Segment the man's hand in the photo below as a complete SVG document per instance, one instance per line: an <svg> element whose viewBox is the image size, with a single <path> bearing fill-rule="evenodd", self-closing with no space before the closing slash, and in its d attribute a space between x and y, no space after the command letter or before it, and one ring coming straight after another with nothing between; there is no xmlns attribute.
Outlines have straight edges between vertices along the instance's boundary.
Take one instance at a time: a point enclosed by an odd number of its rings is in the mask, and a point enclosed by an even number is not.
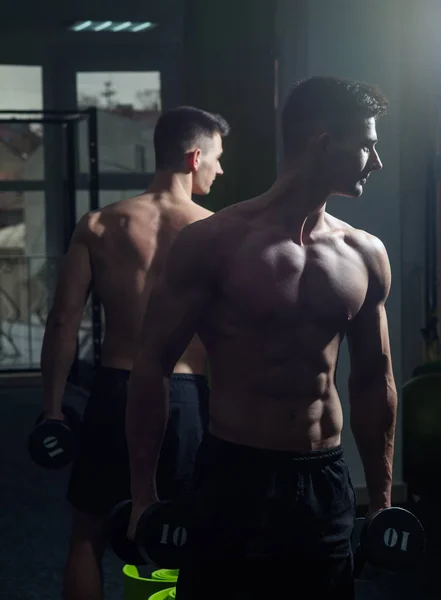
<svg viewBox="0 0 441 600"><path fill-rule="evenodd" d="M151 506L159 502L159 498L155 494L149 502L141 506L133 506L129 523L127 534L128 539L134 541L137 527L139 521L143 513Z"/></svg>
<svg viewBox="0 0 441 600"><path fill-rule="evenodd" d="M64 413L60 410L54 409L52 410L48 410L44 412L43 420L53 420L64 421L65 419Z"/></svg>
<svg viewBox="0 0 441 600"><path fill-rule="evenodd" d="M386 503L384 502L382 503L371 503L368 508L366 515L366 517L368 517L380 511L391 507L391 503L390 502Z"/></svg>

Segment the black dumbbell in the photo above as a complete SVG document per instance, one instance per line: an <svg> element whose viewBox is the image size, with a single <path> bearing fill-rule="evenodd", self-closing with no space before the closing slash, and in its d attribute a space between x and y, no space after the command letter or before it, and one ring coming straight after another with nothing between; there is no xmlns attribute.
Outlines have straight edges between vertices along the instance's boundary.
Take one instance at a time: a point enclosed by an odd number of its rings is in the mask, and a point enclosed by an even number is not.
<svg viewBox="0 0 441 600"><path fill-rule="evenodd" d="M173 569L179 569L182 565L187 547L189 526L195 508L194 499L187 497L182 499L157 503L148 508L141 516L137 526L135 538L139 553L147 563L152 563L158 567Z"/></svg>
<svg viewBox="0 0 441 600"><path fill-rule="evenodd" d="M112 509L107 519L107 537L109 545L118 558L128 565L140 566L147 563L139 553L137 544L127 538L127 533L132 507L132 503L130 499L119 503Z"/></svg>
<svg viewBox="0 0 441 600"><path fill-rule="evenodd" d="M34 462L41 467L48 469L59 469L68 465L74 458L81 420L79 415L71 406L65 406L61 409L64 415L64 420L48 419L44 419L43 413L38 417L35 428L30 435L28 441L28 450L31 457Z"/></svg>
<svg viewBox="0 0 441 600"><path fill-rule="evenodd" d="M147 509L141 516L138 523L134 541L127 540L127 532L131 511L131 501L129 500L120 503L110 513L107 524L109 544L116 555L127 564L135 565L152 564L160 568L179 569L182 563L187 544L189 521L192 504L190 499L185 499L162 502L158 502Z"/></svg>
<svg viewBox="0 0 441 600"><path fill-rule="evenodd" d="M354 578L361 578L364 567L368 565L380 571L399 572L416 566L424 554L426 541L424 529L416 516L409 511L398 507L391 507L374 513L366 518L356 519L352 539L354 558Z"/></svg>

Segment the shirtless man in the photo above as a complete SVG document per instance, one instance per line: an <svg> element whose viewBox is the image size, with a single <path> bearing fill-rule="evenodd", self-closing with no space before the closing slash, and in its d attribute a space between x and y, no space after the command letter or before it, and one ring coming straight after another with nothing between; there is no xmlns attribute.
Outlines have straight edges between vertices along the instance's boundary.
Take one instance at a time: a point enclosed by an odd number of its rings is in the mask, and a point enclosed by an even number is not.
<svg viewBox="0 0 441 600"><path fill-rule="evenodd" d="M207 195L216 177L221 174L222 137L227 135L229 127L224 118L190 107L180 107L162 115L158 121L154 136L157 171L147 192L137 197L121 201L85 215L78 224L60 272L53 306L47 322L41 360L44 389L44 409L47 418L62 419L61 407L67 377L74 357L77 335L85 303L92 285L103 304L106 325L100 368L96 371L92 391L85 412L78 452L72 470L67 497L73 508L73 527L64 585L64 600L98 600L102 598L101 563L105 547L104 524L110 509L119 502L130 498L130 476L124 426L127 383L139 342L145 308L155 279L162 270L166 255L177 233L188 224L213 214L192 201L192 194ZM208 421L208 384L206 378L206 352L199 338L190 336L175 365L170 384L170 417L158 471L158 487L165 497L172 497L185 488L192 476L196 451L202 437L204 422ZM148 402L149 394L147 389L143 400Z"/></svg>
<svg viewBox="0 0 441 600"><path fill-rule="evenodd" d="M126 426L131 468L133 505L130 536L142 511L158 499L155 472L169 405L163 381L168 379L178 358L193 334L198 332L208 352L212 377L209 430L198 453L194 483L204 501L189 536L189 547L176 589L179 600L200 600L207 597L244 599L294 597L305 587L305 599L335 598L348 600L354 598L350 538L354 522L355 496L341 447L342 408L334 381L340 345L347 335L351 359L350 387L351 425L364 467L371 511L390 506L397 396L392 368L385 303L392 278L385 248L378 239L335 218L324 211L330 194L359 198L371 172L383 168L377 153L376 118L386 112L387 102L380 90L367 84L317 76L296 85L284 106L282 125L286 165L271 188L261 196L224 209L205 220L188 226L177 237L147 308L147 319L155 325L145 329L129 385ZM237 574L236 588L225 573Z"/></svg>

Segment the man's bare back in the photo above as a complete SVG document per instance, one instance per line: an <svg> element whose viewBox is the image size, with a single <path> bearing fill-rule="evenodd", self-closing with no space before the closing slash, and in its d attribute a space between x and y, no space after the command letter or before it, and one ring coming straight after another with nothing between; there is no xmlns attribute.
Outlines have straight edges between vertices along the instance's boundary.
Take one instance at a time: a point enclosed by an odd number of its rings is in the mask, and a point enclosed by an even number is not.
<svg viewBox="0 0 441 600"><path fill-rule="evenodd" d="M82 227L84 238L90 253L93 286L102 304L105 317L105 333L102 346L102 365L122 369L130 370L138 347L143 317L154 280L161 273L166 255L178 232L189 223L210 216L211 212L189 200L176 200L168 194L146 194L121 201L84 216ZM206 362L206 351L196 335L176 366L175 372L204 374Z"/></svg>

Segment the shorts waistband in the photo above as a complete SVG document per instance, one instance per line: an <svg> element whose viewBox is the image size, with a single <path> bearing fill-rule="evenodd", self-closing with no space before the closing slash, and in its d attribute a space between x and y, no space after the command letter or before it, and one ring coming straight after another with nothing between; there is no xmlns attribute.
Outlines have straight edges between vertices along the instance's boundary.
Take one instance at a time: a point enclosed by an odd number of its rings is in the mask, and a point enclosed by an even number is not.
<svg viewBox="0 0 441 600"><path fill-rule="evenodd" d="M104 366L99 366L96 370L96 376L106 376L120 379L122 378L128 380L130 376L131 372L130 370L122 369L114 367ZM174 381L186 381L198 383L205 383L208 381L206 376L202 374L173 373L171 379Z"/></svg>
<svg viewBox="0 0 441 600"><path fill-rule="evenodd" d="M95 372L97 376L102 377L118 378L118 380L123 379L127 380L130 376L131 372L130 370L122 369L114 367L105 366L101 366L97 367L96 372Z"/></svg>
<svg viewBox="0 0 441 600"><path fill-rule="evenodd" d="M174 381L186 381L198 383L207 383L208 381L206 376L202 374L191 374L177 373L173 373L171 379Z"/></svg>
<svg viewBox="0 0 441 600"><path fill-rule="evenodd" d="M232 460L259 461L274 463L293 463L299 466L303 464L310 466L324 466L332 463L343 457L343 449L342 445L330 448L302 452L296 451L275 450L248 446L230 442L217 437L210 433L206 433L203 442L206 446L208 450L225 457L231 457Z"/></svg>

